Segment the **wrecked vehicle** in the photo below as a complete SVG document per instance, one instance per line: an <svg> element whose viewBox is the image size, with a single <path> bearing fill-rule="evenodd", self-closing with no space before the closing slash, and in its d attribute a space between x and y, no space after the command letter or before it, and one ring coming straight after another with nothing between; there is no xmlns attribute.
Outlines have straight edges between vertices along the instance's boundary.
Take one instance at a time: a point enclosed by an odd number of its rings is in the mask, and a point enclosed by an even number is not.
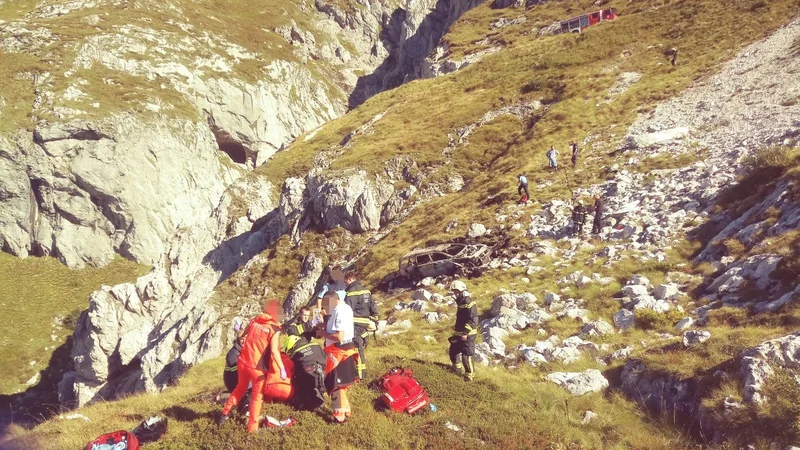
<svg viewBox="0 0 800 450"><path fill-rule="evenodd" d="M466 275L485 265L490 261L491 253L491 248L482 244L449 243L421 249L417 249L400 258L397 275L411 279L418 279L426 277L436 277L446 275L462 274Z"/></svg>

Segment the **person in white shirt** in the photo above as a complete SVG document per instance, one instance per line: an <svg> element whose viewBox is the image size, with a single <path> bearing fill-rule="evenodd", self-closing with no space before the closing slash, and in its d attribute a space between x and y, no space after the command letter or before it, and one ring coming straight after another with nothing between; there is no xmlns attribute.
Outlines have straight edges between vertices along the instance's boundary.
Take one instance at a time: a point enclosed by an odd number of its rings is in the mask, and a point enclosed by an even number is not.
<svg viewBox="0 0 800 450"><path fill-rule="evenodd" d="M323 310L330 313L325 322L324 328L320 328L319 337L325 338L326 369L325 386L331 398L334 421L341 423L346 421L351 415L351 408L347 394L347 389L359 380L357 369L358 363L358 350L353 342L354 332L353 312L350 306L340 299L339 295L333 291L328 291L323 295L322 304Z"/></svg>
<svg viewBox="0 0 800 450"><path fill-rule="evenodd" d="M526 177L522 174L519 174L518 177L519 180L518 193L521 197L520 199L520 203L525 203L529 200L528 181ZM524 192L524 195L521 194Z"/></svg>
<svg viewBox="0 0 800 450"><path fill-rule="evenodd" d="M549 168L554 170L558 170L557 155L558 157L559 153L554 147L555 146L551 146L550 150L547 152L546 156L548 157L549 163Z"/></svg>
<svg viewBox="0 0 800 450"><path fill-rule="evenodd" d="M332 295L327 297L330 299L327 306L323 306L326 311L330 311L330 315L326 323L326 332L325 347L338 343L343 344L352 343L354 335L354 318L352 308L346 303L342 301L338 293L333 292L336 296L335 300Z"/></svg>

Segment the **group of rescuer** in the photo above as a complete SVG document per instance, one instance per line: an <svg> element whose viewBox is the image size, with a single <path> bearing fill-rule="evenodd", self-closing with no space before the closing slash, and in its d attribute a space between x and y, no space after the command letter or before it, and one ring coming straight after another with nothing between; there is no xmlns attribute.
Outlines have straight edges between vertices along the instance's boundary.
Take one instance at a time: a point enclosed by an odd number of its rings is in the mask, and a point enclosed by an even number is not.
<svg viewBox="0 0 800 450"><path fill-rule="evenodd" d="M282 402L302 410L312 410L324 405L326 393L331 399L332 422L343 423L351 417L352 412L347 390L360 380L366 379L366 352L369 342L369 335L377 329L378 309L370 291L363 286L355 272L334 267L329 272L328 281L319 292L289 320L282 324L283 312L277 299L264 302L263 311L246 325L240 322L234 323L235 341L227 356L223 379L230 394L217 421L221 426L234 409L246 415L248 433L259 430L262 402ZM458 308L449 354L454 370L470 381L474 379L475 368L473 359L478 328L478 315L476 303L472 299L463 281L455 280L450 286Z"/></svg>

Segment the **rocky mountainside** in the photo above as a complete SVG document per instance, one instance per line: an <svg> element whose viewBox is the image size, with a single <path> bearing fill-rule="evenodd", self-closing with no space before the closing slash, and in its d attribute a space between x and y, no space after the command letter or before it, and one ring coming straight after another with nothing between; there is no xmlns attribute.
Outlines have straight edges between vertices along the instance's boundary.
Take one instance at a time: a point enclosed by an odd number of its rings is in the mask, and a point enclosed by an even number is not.
<svg viewBox="0 0 800 450"><path fill-rule="evenodd" d="M4 78L12 82L3 95L4 120L0 141L4 179L0 247L16 256L53 255L71 267L107 264L116 253L146 264L154 264L166 253L167 243L176 230L207 220L218 205L223 190L242 174L242 170L259 166L299 136L343 114L349 105L415 76L416 61L432 50L448 25L476 3L465 1L413 2L404 6L387 2L336 6L320 2L279 3L250 7L234 4L215 12L212 2L4 2L0 16L0 48L4 61ZM237 23L237 31L219 24Z"/></svg>
<svg viewBox="0 0 800 450"><path fill-rule="evenodd" d="M445 361L441 348L455 310L445 287L452 277L422 280L410 290L387 283L401 256L413 248L454 240L480 241L495 247L489 267L466 280L481 309L481 341L476 355L485 371L559 389L547 394L567 403L583 396L612 409L622 397L686 432L691 443L766 443L782 449L800 435L777 419L795 420L800 414L775 397L795 398L798 364L800 207L797 200L800 97L800 31L797 2L603 2L621 16L575 35L547 36L552 21L596 8L593 2L492 2L325 3L267 4L252 10L213 10L211 3L74 2L64 5L0 3L0 56L9 61L15 89L0 90L0 106L12 119L0 125L0 244L13 255L55 256L67 266L104 265L119 255L153 267L135 282L98 288L77 321L71 342L71 368L62 376L58 392L62 406L78 407L139 392L157 393L175 384L189 368L220 356L230 339L230 318L250 315L263 296L283 297L289 315L315 291L327 263L355 266L369 286L380 286L382 320L376 352L386 359L398 355L417 364ZM571 210L579 200L590 206L595 194L605 198L606 212L599 236L572 236ZM533 203L517 204L515 179L520 171L529 177ZM553 144L561 151L561 171L548 172L544 153ZM581 150L577 165L569 168L566 144L576 139ZM621 441L602 435L625 448L663 448ZM677 67L668 63L671 47L681 49ZM501 442L484 429L474 437ZM240 33L218 23L241 23ZM196 424L226 445L236 445Z"/></svg>

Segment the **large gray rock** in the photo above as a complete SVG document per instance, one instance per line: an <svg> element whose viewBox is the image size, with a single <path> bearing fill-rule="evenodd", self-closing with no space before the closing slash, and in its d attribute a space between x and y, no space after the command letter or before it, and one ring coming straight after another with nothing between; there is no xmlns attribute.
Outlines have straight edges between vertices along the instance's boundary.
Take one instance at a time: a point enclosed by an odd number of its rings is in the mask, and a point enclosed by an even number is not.
<svg viewBox="0 0 800 450"><path fill-rule="evenodd" d="M742 352L740 374L743 385L743 400L750 402L761 403L764 399L761 393L765 382L774 372L775 368L782 368L794 371L796 373L800 373L800 331L783 337L767 341L757 346Z"/></svg>
<svg viewBox="0 0 800 450"><path fill-rule="evenodd" d="M88 265L104 266L118 253L144 264L156 264L167 249L166 242L177 229L193 226L210 216L226 186L234 180L236 173L220 164L214 137L205 126L184 120L145 121L132 116L124 116L91 122L79 121L38 125L32 140L19 138L16 150L5 141L0 142L7 150L0 153L0 170L7 174L0 188L5 193L0 201L0 237L5 249L21 257L31 253L55 256L70 267L79 268Z"/></svg>
<svg viewBox="0 0 800 450"><path fill-rule="evenodd" d="M602 336L612 334L614 333L614 329L611 324L604 320L600 319L588 323L583 326L581 330L581 334L587 336Z"/></svg>
<svg viewBox="0 0 800 450"><path fill-rule="evenodd" d="M595 369L589 369L583 372L558 372L552 373L547 376L548 380L562 387L574 396L580 396L591 393L599 392L607 388L609 384L600 371Z"/></svg>
<svg viewBox="0 0 800 450"><path fill-rule="evenodd" d="M689 134L689 128L685 127L679 127L671 129L633 136L628 136L628 143L629 147L638 149L651 147L664 144L684 137Z"/></svg>
<svg viewBox="0 0 800 450"><path fill-rule="evenodd" d="M613 315L613 320L614 324L619 330L623 331L627 330L631 328L635 325L635 317L634 313L626 309L622 309Z"/></svg>
<svg viewBox="0 0 800 450"><path fill-rule="evenodd" d="M268 223L258 230L226 240L226 231L232 199L229 195L224 195L219 205L208 219L193 227L180 231L169 241L166 253L150 273L133 282L110 287L105 286L91 294L88 310L82 313L73 335L72 358L75 371L66 373L59 386L59 399L64 406L80 406L89 402L141 391L156 392L167 386L190 366L219 355L224 347L220 309L208 301L215 287L279 237L274 224Z"/></svg>
<svg viewBox="0 0 800 450"><path fill-rule="evenodd" d="M699 344L703 343L709 340L712 336L710 332L705 330L691 330L683 332L682 342L685 347L690 347Z"/></svg>
<svg viewBox="0 0 800 450"><path fill-rule="evenodd" d="M351 171L333 172L312 171L308 176L307 187L309 194L309 200L313 209L313 221L326 229L332 229L340 226L354 232L374 231L379 229L381 224L381 215L384 205L388 202L394 191L393 187L387 180L379 178L374 182L365 170L352 170Z"/></svg>
<svg viewBox="0 0 800 450"><path fill-rule="evenodd" d="M292 317L298 312L299 308L306 305L315 294L315 290L323 271L323 261L313 253L309 253L304 259L302 264L298 282L292 290L290 291L283 304L284 314L288 317Z"/></svg>

